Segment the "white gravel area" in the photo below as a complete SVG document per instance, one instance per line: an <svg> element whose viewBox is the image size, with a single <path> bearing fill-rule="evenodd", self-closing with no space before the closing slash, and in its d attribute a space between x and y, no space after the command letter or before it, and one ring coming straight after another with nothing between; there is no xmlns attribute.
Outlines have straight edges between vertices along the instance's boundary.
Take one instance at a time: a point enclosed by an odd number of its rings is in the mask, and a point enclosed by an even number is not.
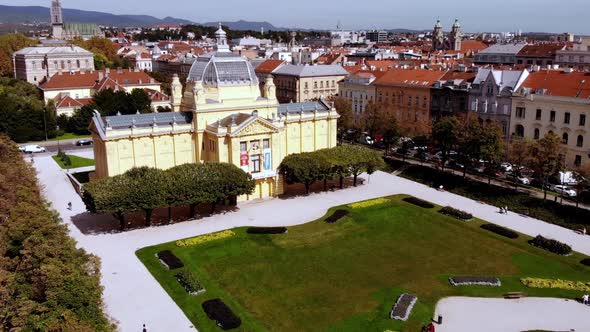
<svg viewBox="0 0 590 332"><path fill-rule="evenodd" d="M455 297L449 297L439 301L436 308L435 316L443 315L443 325L436 325L436 332L518 332L531 330L566 331L586 332L590 331L590 306L571 300L551 298L530 298L514 299Z"/></svg>
<svg viewBox="0 0 590 332"><path fill-rule="evenodd" d="M298 198L266 200L241 204L238 211L172 225L135 230L122 233L94 235L84 235L72 224L71 217L85 212L84 205L71 186L64 173L49 156L41 156L35 159L35 166L46 197L60 214L80 246L101 257L103 294L107 312L119 325L120 331L141 331L142 323L146 324L150 332L169 331L196 331L192 324L136 257L134 253L141 248L183 238L241 226L287 226L305 223L323 216L330 207L382 196L405 193L442 205L450 205L472 213L478 217L533 236L539 234L568 243L577 251L590 255L590 236L583 236L557 226L511 213L507 215L499 214L496 208L447 192L441 192L423 185L381 172L363 177L369 180L363 186L332 192L324 192ZM72 212L66 208L68 200L73 203Z"/></svg>

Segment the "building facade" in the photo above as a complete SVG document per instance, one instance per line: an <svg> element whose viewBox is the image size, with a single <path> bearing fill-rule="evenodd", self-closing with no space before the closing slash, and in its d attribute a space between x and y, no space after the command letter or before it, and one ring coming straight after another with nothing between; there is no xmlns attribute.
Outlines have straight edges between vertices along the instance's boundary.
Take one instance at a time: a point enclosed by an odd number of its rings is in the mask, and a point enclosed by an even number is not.
<svg viewBox="0 0 590 332"><path fill-rule="evenodd" d="M90 71L94 70L94 54L77 46L46 46L28 47L13 53L14 77L20 79L25 80L31 84L38 85L44 82L49 78L60 72L69 72Z"/></svg>
<svg viewBox="0 0 590 332"><path fill-rule="evenodd" d="M590 71L590 37L583 37L577 37L576 40L573 44L573 46L567 48L556 52L556 63L562 68L570 68L575 70L587 72Z"/></svg>
<svg viewBox="0 0 590 332"><path fill-rule="evenodd" d="M348 72L340 65L294 65L286 64L280 66L272 72L277 91L277 97L280 103L295 102L302 102L324 98L330 98L338 94L339 90L338 82L348 76Z"/></svg>
<svg viewBox="0 0 590 332"><path fill-rule="evenodd" d="M373 72L369 71L360 71L351 75L339 83L339 96L349 101L351 104L352 111L354 115L354 123L360 123L363 113L366 109L369 103L374 103L376 99L376 87L372 84L377 78L382 76L386 72L376 71Z"/></svg>
<svg viewBox="0 0 590 332"><path fill-rule="evenodd" d="M50 19L53 39L60 40L71 40L76 38L89 39L93 37L104 37L104 34L98 26L98 25L90 23L68 23L64 24L61 2L60 0L52 0L50 11Z"/></svg>
<svg viewBox="0 0 590 332"><path fill-rule="evenodd" d="M476 74L463 68L464 70L448 72L440 81L435 82L431 90L431 113L432 121L435 122L445 116L450 116L462 114L466 114L469 110L469 96L471 85L475 78Z"/></svg>
<svg viewBox="0 0 590 332"><path fill-rule="evenodd" d="M590 124L588 120L590 116L590 74L586 73L555 70L543 70L531 73L514 95L513 107L511 118L511 131L512 137L524 137L534 140L538 140L551 132L561 137L565 164L569 168L574 168L590 163Z"/></svg>
<svg viewBox="0 0 590 332"><path fill-rule="evenodd" d="M565 44L555 43L545 43L541 44L531 45L526 45L516 56L517 61L516 64L521 64L529 66L540 66L544 68L548 66L552 66L555 64L556 54L559 51L565 49Z"/></svg>
<svg viewBox="0 0 590 332"><path fill-rule="evenodd" d="M526 45L526 43L510 43L508 44L496 44L489 47L475 54L474 59L474 63L479 64L495 64L512 65L517 63L517 55Z"/></svg>
<svg viewBox="0 0 590 332"><path fill-rule="evenodd" d="M335 146L338 114L331 105L323 101L281 104L277 100L272 76L267 75L262 92L252 65L245 57L229 52L225 33L221 28L216 32L217 50L199 57L191 69L184 92L180 89L175 89L171 100L182 99L180 112L101 117L96 113L91 125L96 163L96 177L99 178L121 174L133 167L147 166L165 169L185 163L212 162L225 162L234 164L250 174L257 181L254 194L238 198L238 201L276 196L283 192L283 179L277 170L284 157L293 153L308 152Z"/></svg>
<svg viewBox="0 0 590 332"><path fill-rule="evenodd" d="M503 135L507 140L510 136L510 125L512 106L512 93L517 90L527 77L529 73L527 70L519 71L504 70L480 69L477 74L471 87L469 98L469 106L471 111L477 113L478 117L484 122L495 123L501 128Z"/></svg>
<svg viewBox="0 0 590 332"><path fill-rule="evenodd" d="M462 41L462 37L460 25L458 19L456 19L453 25L450 33L447 38L445 38L442 26L438 19L432 34L432 50L437 51L446 51L450 50L455 51L460 51L462 47L461 45Z"/></svg>

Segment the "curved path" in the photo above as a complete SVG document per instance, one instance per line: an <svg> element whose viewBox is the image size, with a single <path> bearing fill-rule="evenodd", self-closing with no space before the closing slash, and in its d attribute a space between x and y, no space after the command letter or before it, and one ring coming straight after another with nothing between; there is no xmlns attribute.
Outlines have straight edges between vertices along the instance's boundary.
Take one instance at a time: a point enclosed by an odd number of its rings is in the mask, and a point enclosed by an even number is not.
<svg viewBox="0 0 590 332"><path fill-rule="evenodd" d="M590 331L590 306L569 300L550 298L526 298L514 300L491 298L450 297L440 300L437 305L435 317L443 315L443 325L436 325L436 332L517 332L533 330L572 331L585 332Z"/></svg>
<svg viewBox="0 0 590 332"><path fill-rule="evenodd" d="M290 199L277 199L241 204L238 211L182 223L112 234L84 235L72 224L71 217L85 212L84 205L73 189L64 173L49 156L38 156L35 160L38 176L46 197L60 214L80 246L101 258L103 294L107 312L119 325L121 331L141 331L141 325L145 322L150 332L169 331L182 332L195 330L191 323L136 257L134 253L137 249L183 238L241 226L287 226L305 223L322 217L330 207L383 196L403 193L410 194L441 205L450 205L472 213L478 217L533 236L540 234L568 243L577 251L590 255L590 236L582 236L563 228L514 214L503 215L498 213L496 208L447 192L439 192L421 184L381 172L371 175L363 186L332 192L326 192ZM73 203L72 212L66 208L68 200Z"/></svg>

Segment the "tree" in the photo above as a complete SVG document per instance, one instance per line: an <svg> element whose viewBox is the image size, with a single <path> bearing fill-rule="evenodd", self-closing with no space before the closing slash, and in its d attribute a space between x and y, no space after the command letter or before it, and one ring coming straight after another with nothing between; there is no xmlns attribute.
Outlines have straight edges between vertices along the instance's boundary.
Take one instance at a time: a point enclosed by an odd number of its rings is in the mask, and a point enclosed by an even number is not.
<svg viewBox="0 0 590 332"><path fill-rule="evenodd" d="M206 201L204 183L202 173L202 166L198 164L184 164L182 165L176 166L166 171L167 176L170 180L170 187L173 193L170 197L174 197L168 202L169 206L190 206L189 218L193 218L195 214L195 210L197 205Z"/></svg>
<svg viewBox="0 0 590 332"><path fill-rule="evenodd" d="M563 167L563 158L561 146L561 138L554 133L550 132L541 139L537 143L533 149L533 167L538 176L541 178L544 194L544 200L547 196L547 188L550 177L558 173Z"/></svg>
<svg viewBox="0 0 590 332"><path fill-rule="evenodd" d="M346 166L348 169L348 173L353 176L353 185L357 186L357 180L359 175L365 172L371 174L385 165L379 153L363 146L355 145L343 145L333 148L338 156L339 159L346 161Z"/></svg>
<svg viewBox="0 0 590 332"><path fill-rule="evenodd" d="M31 39L20 33L15 33L13 34L5 34L0 37L0 76L4 76L9 77L13 75L13 62L12 57L15 52L20 50L26 47L34 45L39 42Z"/></svg>
<svg viewBox="0 0 590 332"><path fill-rule="evenodd" d="M94 61L95 59L95 68L98 70L106 68L112 68L123 67L124 63L123 62L117 53L118 51L118 46L113 43L110 39L96 36L84 41L82 38L77 38L71 41L74 45L79 46L95 54Z"/></svg>
<svg viewBox="0 0 590 332"><path fill-rule="evenodd" d="M444 117L437 122L434 126L432 132L432 137L433 143L436 148L440 150L441 154L441 170L444 171L445 164L448 160L449 152L455 149L457 145L458 141L458 130L460 127L460 123L456 117L448 116L450 117Z"/></svg>
<svg viewBox="0 0 590 332"><path fill-rule="evenodd" d="M481 133L479 156L482 159L488 162L488 169L486 173L488 176L488 184L492 183L491 182L491 171L495 169L503 155L504 146L501 129L497 125L492 125L485 128Z"/></svg>
<svg viewBox="0 0 590 332"><path fill-rule="evenodd" d="M246 173L238 167L232 164L226 163L207 163L202 165L205 190L207 194L207 202L212 203L212 213L214 212L216 203L229 199L234 200L239 196L252 194L255 188L255 183L250 174Z"/></svg>
<svg viewBox="0 0 590 332"><path fill-rule="evenodd" d="M573 173L574 178L576 182L574 186L576 193L576 207L579 207L579 203L580 197L584 189L590 186L590 164L586 163L586 164L579 166Z"/></svg>
<svg viewBox="0 0 590 332"><path fill-rule="evenodd" d="M468 117L461 128L458 131L457 144L458 156L463 166L463 177L465 177L467 168L473 159L479 159L481 155L482 146L486 137L484 136L485 132L477 118L473 117Z"/></svg>
<svg viewBox="0 0 590 332"><path fill-rule="evenodd" d="M533 144L531 141L525 138L512 138L508 146L508 154L507 158L509 162L513 164L513 173L518 177L522 176L522 171L523 167L528 166L531 161L531 155ZM518 181L514 181L515 185L515 190L518 186Z"/></svg>
<svg viewBox="0 0 590 332"><path fill-rule="evenodd" d="M354 130L354 115L352 111L352 106L350 101L342 97L334 98L334 107L340 116L337 121L338 135L338 140L341 142L349 130Z"/></svg>
<svg viewBox="0 0 590 332"><path fill-rule="evenodd" d="M168 184L165 171L159 169L147 167L137 167L125 172L124 176L128 178L130 182L130 188L134 189L128 192L131 194L130 205L133 210L140 210L144 211L147 226L151 225L151 218L154 209L167 206L169 201L168 194Z"/></svg>
<svg viewBox="0 0 590 332"><path fill-rule="evenodd" d="M315 153L311 152L306 153L292 154L284 158L279 168L281 173L284 175L285 179L288 184L298 183L302 183L305 187L306 194L309 194L311 185L316 181L321 179L321 162Z"/></svg>
<svg viewBox="0 0 590 332"><path fill-rule="evenodd" d="M125 230L126 227L125 214L137 210L137 208L131 200L132 184L129 177L122 175L118 175L113 177L104 178L96 181L92 181L84 186L83 200L86 206L87 210L93 213L112 214L119 222L121 231Z"/></svg>

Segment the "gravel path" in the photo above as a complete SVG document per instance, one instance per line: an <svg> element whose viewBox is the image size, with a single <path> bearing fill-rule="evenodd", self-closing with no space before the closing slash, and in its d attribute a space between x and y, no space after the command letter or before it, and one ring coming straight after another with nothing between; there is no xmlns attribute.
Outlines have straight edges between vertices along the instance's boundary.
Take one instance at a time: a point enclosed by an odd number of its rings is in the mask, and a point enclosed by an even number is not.
<svg viewBox="0 0 590 332"><path fill-rule="evenodd" d="M438 302L435 316L443 315L443 325L436 325L436 332L516 332L532 330L570 331L585 332L590 331L590 306L584 305L575 301L551 298L525 298L514 300L483 298L455 297L449 297Z"/></svg>
<svg viewBox="0 0 590 332"><path fill-rule="evenodd" d="M35 166L46 197L68 225L72 236L78 241L79 246L100 257L102 261L102 282L107 313L118 323L121 331L141 331L142 323L146 324L150 332L169 331L182 332L195 330L191 323L133 253L141 248L183 238L241 226L287 226L305 223L323 216L330 207L367 199L402 193L410 194L441 205L450 205L472 213L478 217L533 236L540 234L568 243L577 251L590 255L590 236L582 236L566 229L512 213L507 215L499 214L495 208L446 192L440 192L420 184L382 172L371 175L365 185L359 187L289 199L277 199L241 204L239 211L216 215L207 218L171 225L135 230L122 233L94 235L84 235L72 224L71 217L85 213L85 208L80 198L69 183L64 173L49 156L35 157ZM69 201L73 204L72 212L66 208Z"/></svg>

